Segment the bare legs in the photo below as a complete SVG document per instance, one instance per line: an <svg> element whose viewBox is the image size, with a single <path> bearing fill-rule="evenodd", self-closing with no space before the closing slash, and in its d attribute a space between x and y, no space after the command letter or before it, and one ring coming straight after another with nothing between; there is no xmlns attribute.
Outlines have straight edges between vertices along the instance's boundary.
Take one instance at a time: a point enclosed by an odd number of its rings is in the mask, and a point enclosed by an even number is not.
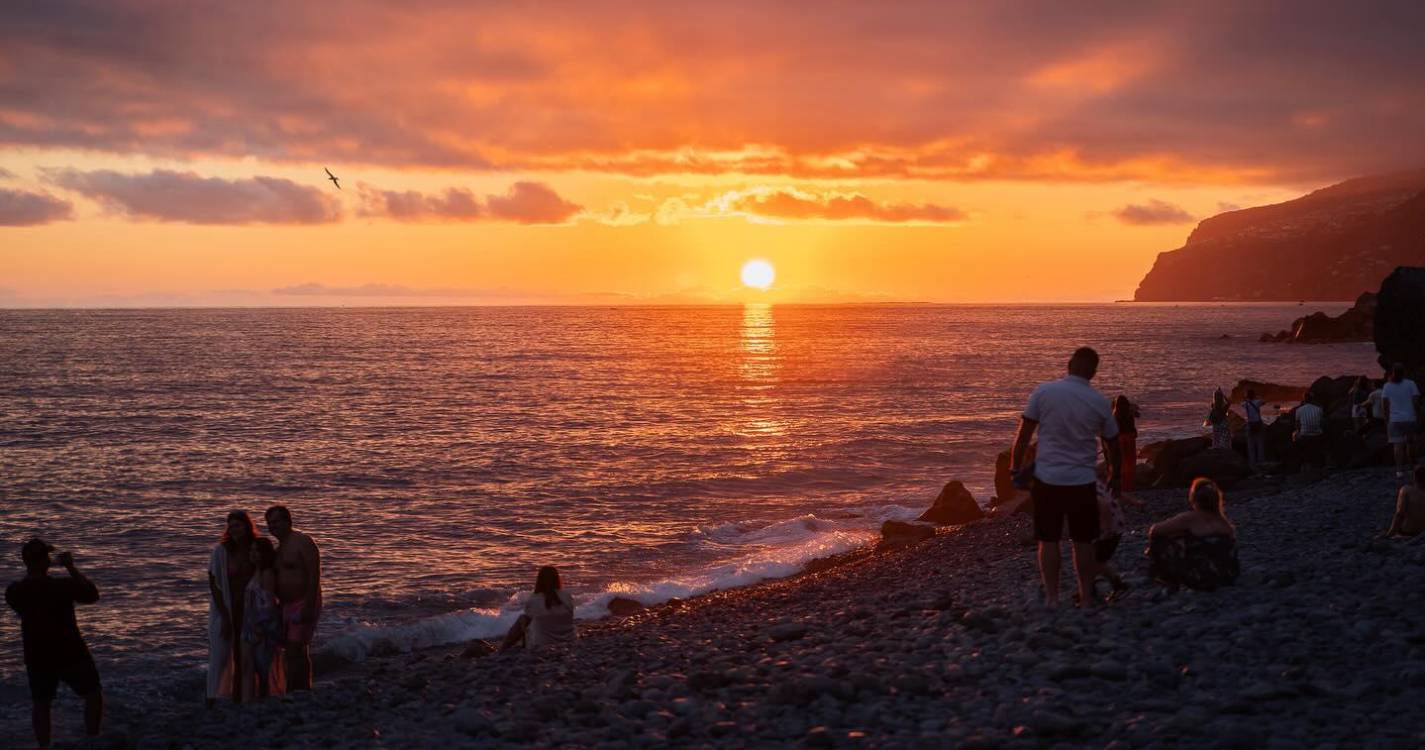
<svg viewBox="0 0 1425 750"><path fill-rule="evenodd" d="M38 746L42 748L50 747L51 741L51 702L35 702L32 707L32 725ZM97 690L84 698L86 704L84 709L86 732L89 736L98 736L102 725L103 707L102 691Z"/></svg>
<svg viewBox="0 0 1425 750"><path fill-rule="evenodd" d="M505 651L511 649L521 644L525 639L526 629L531 619L526 615L521 615L512 626L501 645L499 651Z"/></svg>
<svg viewBox="0 0 1425 750"><path fill-rule="evenodd" d="M1052 609L1058 605L1061 562L1059 542L1039 541L1038 546L1038 559L1045 596L1045 604ZM1072 542L1073 565L1077 579L1077 587L1080 605L1087 606L1093 602L1093 581L1097 572L1097 564L1095 560L1094 547L1091 542Z"/></svg>
<svg viewBox="0 0 1425 750"><path fill-rule="evenodd" d="M310 645L303 643L290 643L283 647L282 652L287 679L287 691L308 690L312 689L312 667L310 657Z"/></svg>

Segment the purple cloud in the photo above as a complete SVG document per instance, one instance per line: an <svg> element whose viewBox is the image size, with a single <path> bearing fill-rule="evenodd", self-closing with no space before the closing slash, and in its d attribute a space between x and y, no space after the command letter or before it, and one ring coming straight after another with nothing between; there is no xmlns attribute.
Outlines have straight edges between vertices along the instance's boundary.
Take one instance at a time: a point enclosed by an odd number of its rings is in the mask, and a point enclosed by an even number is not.
<svg viewBox="0 0 1425 750"><path fill-rule="evenodd" d="M361 202L359 216L390 218L398 221L413 222L505 221L526 224L554 224L563 223L582 211L583 207L560 197L550 186L536 182L517 182L503 195L490 194L482 200L471 191L463 188L449 188L439 194L428 194L417 191L398 191L382 190L363 184L358 189Z"/></svg>
<svg viewBox="0 0 1425 750"><path fill-rule="evenodd" d="M72 218L73 208L71 203L47 194L0 188L0 226L32 226Z"/></svg>
<svg viewBox="0 0 1425 750"><path fill-rule="evenodd" d="M338 221L342 217L338 201L318 188L300 185L287 179L262 176L236 179L206 178L191 172L156 170L147 174L128 174L105 170L86 172L70 169L46 171L47 181L98 201L106 210L135 219L210 225L275 224L320 224Z"/></svg>
<svg viewBox="0 0 1425 750"><path fill-rule="evenodd" d="M1178 205L1154 199L1144 204L1129 204L1111 213L1122 223L1138 226L1191 223L1196 218Z"/></svg>
<svg viewBox="0 0 1425 750"><path fill-rule="evenodd" d="M486 200L486 206L491 216L504 220L527 224L562 223L581 211L581 206L563 199L550 187L542 183L523 181L514 183L505 195L489 195Z"/></svg>

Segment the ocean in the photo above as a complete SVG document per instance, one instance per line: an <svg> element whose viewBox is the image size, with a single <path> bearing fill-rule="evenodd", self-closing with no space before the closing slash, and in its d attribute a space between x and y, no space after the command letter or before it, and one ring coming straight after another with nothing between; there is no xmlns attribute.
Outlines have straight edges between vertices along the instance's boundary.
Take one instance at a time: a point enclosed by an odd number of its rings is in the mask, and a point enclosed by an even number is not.
<svg viewBox="0 0 1425 750"><path fill-rule="evenodd" d="M1095 386L1141 403L1140 442L1199 432L1213 391L1247 377L1303 386L1321 374L1374 373L1374 349L1368 344L1299 346L1256 342L1315 308L1336 314L1346 305L1104 305L955 306L951 305L0 311L0 559L9 579L22 576L18 545L35 533L70 551L103 592L100 604L80 609L81 624L113 698L132 706L155 700L197 700L206 663L207 558L232 508L260 515L267 505L283 502L322 548L326 607L316 649L327 656L358 660L373 649L405 649L499 635L515 617L514 603L541 564L558 566L584 617L600 615L613 595L653 603L794 573L808 561L871 543L882 520L918 515L948 480L961 479L983 504L992 493L993 457L1010 443L1026 397L1035 383L1060 376L1073 347L1092 344L1104 359ZM23 722L28 703L16 616L4 613L0 630L0 722Z"/></svg>

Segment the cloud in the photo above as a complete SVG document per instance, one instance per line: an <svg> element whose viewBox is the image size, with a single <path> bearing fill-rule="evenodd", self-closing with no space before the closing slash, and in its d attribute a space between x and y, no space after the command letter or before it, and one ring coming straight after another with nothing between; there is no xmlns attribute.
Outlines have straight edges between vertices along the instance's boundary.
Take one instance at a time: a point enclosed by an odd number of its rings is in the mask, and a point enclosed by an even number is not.
<svg viewBox="0 0 1425 750"><path fill-rule="evenodd" d="M553 189L541 183L522 181L514 184L504 196L491 195L486 198L486 208L493 217L525 224L546 223L562 223L581 211L581 207L560 197Z"/></svg>
<svg viewBox="0 0 1425 750"><path fill-rule="evenodd" d="M1332 0L1128 4L1111 13L1085 13L1076 4L1037 0L990 3L846 3L829 12L816 3L745 1L644 5L632 16L618 0L595 0L570 6L434 3L397 7L369 0L347 2L336 24L324 3L213 4L53 1L9 4L0 31L0 147L87 149L159 157L254 157L262 161L475 169L592 171L630 175L733 174L839 179L888 178L1310 183L1425 161L1425 45L1419 44L1425 4L1395 1L1372 13Z"/></svg>
<svg viewBox="0 0 1425 750"><path fill-rule="evenodd" d="M450 188L439 194L427 194L416 191L389 191L362 184L358 187L361 203L359 215L367 217L384 217L407 222L506 221L524 224L557 224L564 223L583 211L583 207L562 198L549 186L535 182L516 182L504 195L487 195L483 201L467 188Z"/></svg>
<svg viewBox="0 0 1425 750"><path fill-rule="evenodd" d="M287 179L262 176L236 179L206 178L191 172L181 172L159 169L146 174L128 174L105 170L87 172L70 169L51 169L44 172L47 181L97 201L108 211L135 219L210 225L273 224L318 224L338 221L341 216L339 202L319 189L300 185Z"/></svg>
<svg viewBox="0 0 1425 750"><path fill-rule="evenodd" d="M0 188L0 226L32 226L72 218L73 208L71 203L47 194Z"/></svg>
<svg viewBox="0 0 1425 750"><path fill-rule="evenodd" d="M11 179L15 177L14 173L0 166L0 179Z"/></svg>
<svg viewBox="0 0 1425 750"><path fill-rule="evenodd" d="M854 221L882 223L917 223L940 224L964 222L969 216L962 209L931 204L879 203L859 193L831 193L819 194L793 190L773 190L726 196L720 200L729 210L772 219Z"/></svg>
<svg viewBox="0 0 1425 750"><path fill-rule="evenodd" d="M1159 200L1153 199L1144 204L1129 204L1111 213L1123 224L1140 226L1189 223L1195 221L1195 217L1179 206Z"/></svg>

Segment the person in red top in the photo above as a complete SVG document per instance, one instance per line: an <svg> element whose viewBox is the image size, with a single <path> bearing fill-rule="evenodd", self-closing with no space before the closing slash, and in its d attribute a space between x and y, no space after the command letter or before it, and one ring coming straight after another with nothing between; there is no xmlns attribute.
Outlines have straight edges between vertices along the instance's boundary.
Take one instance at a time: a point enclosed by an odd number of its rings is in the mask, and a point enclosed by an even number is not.
<svg viewBox="0 0 1425 750"><path fill-rule="evenodd" d="M57 562L70 573L65 577L50 576L52 546L35 537L22 546L21 555L27 570L26 577L9 585L5 594L6 602L20 615L24 657L32 700L33 728L39 747L49 747L51 734L51 704L56 696L58 683L63 682L84 698L86 731L91 736L99 735L103 709L103 699L98 671L78 628L74 608L75 603L92 604L100 598L97 587L77 569L70 552L59 553Z"/></svg>

